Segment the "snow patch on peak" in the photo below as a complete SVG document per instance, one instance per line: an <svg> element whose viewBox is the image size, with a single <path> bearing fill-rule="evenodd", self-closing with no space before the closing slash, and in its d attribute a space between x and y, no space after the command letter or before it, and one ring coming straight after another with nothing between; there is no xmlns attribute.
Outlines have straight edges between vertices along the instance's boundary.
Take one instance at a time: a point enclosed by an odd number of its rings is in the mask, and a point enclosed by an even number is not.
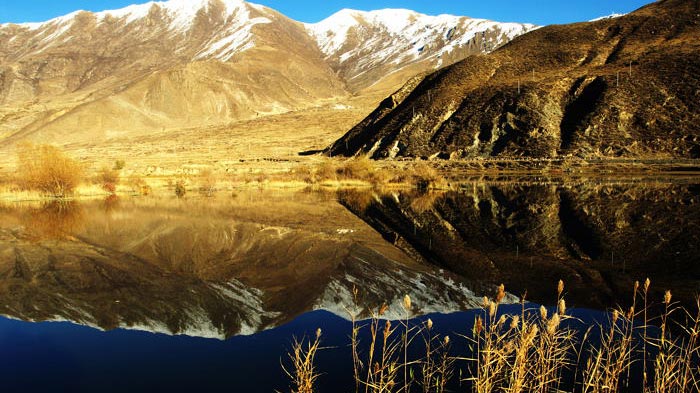
<svg viewBox="0 0 700 393"><path fill-rule="evenodd" d="M47 27L55 27L59 30L58 34L51 34L51 37L45 37L44 40L54 38L66 32L71 26L76 16L86 11L79 10L65 15L54 18L44 22L11 23L4 24L0 24L0 27L3 27L13 25L25 28L31 31L35 31Z"/></svg>
<svg viewBox="0 0 700 393"><path fill-rule="evenodd" d="M602 20L618 18L623 16L627 14L616 13L612 13L612 14L596 18L589 21L590 22L594 22Z"/></svg>
<svg viewBox="0 0 700 393"><path fill-rule="evenodd" d="M170 29L177 31L185 31L190 28L198 13L202 10L206 11L217 1L224 5L224 17L226 18L238 11L244 8L246 3L242 0L168 0L170 1L151 2L143 4L133 5L117 10L111 10L99 12L95 14L99 22L109 16L119 19L125 18L127 24L143 19L148 15L154 6L164 11L171 18Z"/></svg>
<svg viewBox="0 0 700 393"><path fill-rule="evenodd" d="M343 22L341 21L350 22L355 21L357 16L360 16L366 12L364 11L347 8L343 8L325 19L317 23L322 23L330 20L338 22Z"/></svg>
<svg viewBox="0 0 700 393"><path fill-rule="evenodd" d="M14 25L22 27L32 31L37 30L42 27L44 23L42 22L29 22L25 23L20 23L16 24L10 23L0 24L0 27L4 27Z"/></svg>
<svg viewBox="0 0 700 393"><path fill-rule="evenodd" d="M308 32L317 39L320 49L326 54L338 52L343 46L351 29L364 26L377 27L392 35L404 35L411 25L417 24L424 25L424 20L431 17L406 9L387 9L372 11L362 11L351 9L342 9L329 17L319 22L305 25Z"/></svg>
<svg viewBox="0 0 700 393"><path fill-rule="evenodd" d="M406 29L414 23L420 23L420 21L431 17L406 9L384 9L382 10L363 12L361 15L362 18L375 25L382 25L390 34L401 34L406 31Z"/></svg>
<svg viewBox="0 0 700 393"><path fill-rule="evenodd" d="M151 2L151 3L137 5L133 5L117 10L109 10L96 13L95 15L98 22L102 22L106 18L110 17L118 19L125 18L126 20L126 24L129 24L135 21L147 16L151 8L155 3Z"/></svg>
<svg viewBox="0 0 700 393"><path fill-rule="evenodd" d="M196 58L199 59L214 57L223 61L228 61L236 54L251 48L254 46L253 39L252 28L258 24L272 23L268 18L257 17L249 20L248 23L237 29L232 29L228 34L212 43L200 51Z"/></svg>
<svg viewBox="0 0 700 393"><path fill-rule="evenodd" d="M163 11L170 19L170 29L176 31L185 31L190 28L198 12L209 9L212 5L219 3L225 7L223 17L227 18L250 5L257 9L262 7L254 4L249 4L242 0L168 0L166 1L151 1L146 3L131 5L120 9L108 10L93 13L99 23L110 17L123 20L127 25L147 17L151 11L155 7ZM88 11L80 10L43 22L20 23L15 25L31 30L35 30L56 25L70 27L78 14Z"/></svg>
<svg viewBox="0 0 700 393"><path fill-rule="evenodd" d="M258 15L268 15L268 8L255 4L250 4L242 0L169 0L167 1L153 1L142 4L131 5L123 8L92 13L97 23L116 22L119 29L146 19L153 11L161 13L165 24L160 32L175 35L183 34L191 30L199 13L215 9L225 23L215 26L210 37L196 49L194 60L213 58L224 61L230 60L233 56L254 46L253 26L270 23L270 19ZM68 33L80 14L87 11L78 11L40 23L25 23L18 26L34 31L42 45L37 48L37 53L51 46L57 45L70 39Z"/></svg>
<svg viewBox="0 0 700 393"><path fill-rule="evenodd" d="M306 29L316 40L321 51L330 58L335 58L341 64L353 61L357 76L374 64L391 63L395 65L410 64L420 59L432 59L438 67L442 64L444 55L475 43L473 39L478 35L483 39L488 34L487 43L481 43L483 52L488 52L520 35L538 27L529 24L505 23L446 14L432 16L405 9L388 9L373 11L361 11L344 9L326 19L314 24L305 24Z"/></svg>
<svg viewBox="0 0 700 393"><path fill-rule="evenodd" d="M304 24L306 31L317 39L320 49L326 54L337 52L346 42L349 31L354 27L359 25L360 23L356 16L363 12L349 9L344 9L339 11L327 18L315 24Z"/></svg>
<svg viewBox="0 0 700 393"><path fill-rule="evenodd" d="M212 36L206 45L200 49L195 59L215 58L224 61L228 61L236 54L254 47L252 27L259 24L272 23L269 19L261 17L251 18L249 6L258 11L265 11L265 7L247 3L242 0L170 0L168 1L154 2L138 5L130 6L119 10L105 11L96 14L100 21L109 16L120 19L124 18L127 24L140 20L148 16L152 8L156 7L165 13L169 19L169 30L180 33L188 31L192 26L199 12L208 10L218 4L223 5L224 10L221 16L226 21L226 25Z"/></svg>

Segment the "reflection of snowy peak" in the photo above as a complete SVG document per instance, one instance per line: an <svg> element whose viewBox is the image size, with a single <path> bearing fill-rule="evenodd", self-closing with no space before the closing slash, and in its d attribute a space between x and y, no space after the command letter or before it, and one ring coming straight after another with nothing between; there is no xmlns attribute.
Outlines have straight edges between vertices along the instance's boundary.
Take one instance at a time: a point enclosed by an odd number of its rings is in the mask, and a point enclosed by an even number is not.
<svg viewBox="0 0 700 393"><path fill-rule="evenodd" d="M446 65L472 54L486 53L506 43L515 37L534 29L534 24L502 23L479 19L449 15L430 16L403 9L390 9L367 12L345 9L316 24L306 24L307 29L317 40L320 48L330 62L352 86L361 82L365 73L373 73L377 70L384 72L394 72L405 67L423 62L426 70Z"/></svg>
<svg viewBox="0 0 700 393"><path fill-rule="evenodd" d="M265 311L262 298L263 292L253 288L249 288L233 278L229 283L199 285L188 288L189 294L180 300L168 302L164 300L155 302L155 310L141 311L143 304L114 301L115 309L109 317L115 319L115 325L108 327L170 335L179 335L224 340L232 334L239 335L251 335L271 327L268 321L280 315L278 312ZM91 302L76 298L72 299L67 296L58 295L52 309L43 309L28 313L17 311L10 313L6 312L1 315L7 318L35 322L47 321L56 322L68 322L94 328L100 330L105 330L104 311L97 308ZM225 326L215 315L221 310L225 310L231 323L238 327ZM129 307L132 311L116 311L120 307ZM170 317L165 319L164 314Z"/></svg>
<svg viewBox="0 0 700 393"><path fill-rule="evenodd" d="M187 289L187 294L176 301L167 300L167 293L176 289L179 283L152 294L163 299L148 304L132 301L128 302L114 301L114 310L107 312L89 301L58 294L50 309L37 309L30 313L5 311L2 315L8 318L35 322L44 321L69 322L103 330L105 317L116 322L114 328L172 335L180 335L223 340L232 335L251 335L276 326L297 316L268 310L264 300L265 293L258 289L249 287L232 278L228 283L199 283ZM406 318L402 303L404 295L409 294L414 304L410 317L434 313L449 313L479 307L482 299L461 284L456 283L441 272L404 270L398 265L390 267L377 267L359 258L352 258L358 263L348 272L339 272L338 278L331 279L317 296L310 309L298 311L325 310L347 320L350 310L356 310L360 319L368 317L365 309L382 304L388 304L388 311L381 317L393 320ZM353 287L361 288L362 298L359 305L354 304ZM225 314L222 321L218 315L219 311ZM145 305L149 311L140 311ZM125 307L131 311L119 310Z"/></svg>
<svg viewBox="0 0 700 393"><path fill-rule="evenodd" d="M159 200L157 212L153 207L154 200L123 200L124 208L105 212L101 201L61 205L29 206L0 212L0 314L27 321L68 321L105 330L121 328L168 334L222 339L236 335L248 335L286 323L310 310L323 309L347 318L346 309L353 307L353 286L359 291L358 305L363 309L386 303L391 307L385 317L392 318L403 316L399 306L404 295L409 294L414 300L416 315L433 312L449 313L476 306L479 300L458 278L428 264L417 263L333 200L319 201L315 195L303 196L300 202L285 202L286 214L243 198L239 201L224 200L185 203ZM265 223L247 221L251 202L260 208L252 216ZM298 215L303 213L305 218L300 224Z"/></svg>
<svg viewBox="0 0 700 393"><path fill-rule="evenodd" d="M351 312L357 312L359 318L368 317L365 307L376 307L384 304L388 305L386 313L381 316L391 321L406 318L406 311L403 307L403 297L408 294L412 300L412 310L407 314L411 317L434 313L449 313L482 307L483 297L476 294L461 283L455 282L449 275L437 270L419 272L406 269L378 269L366 260L355 258L355 265L342 276L332 280L314 305L314 309L328 311L347 319ZM362 299L358 299L359 305L355 304L353 288L357 288L362 291L361 295ZM509 294L506 300L510 302L517 301L517 298Z"/></svg>

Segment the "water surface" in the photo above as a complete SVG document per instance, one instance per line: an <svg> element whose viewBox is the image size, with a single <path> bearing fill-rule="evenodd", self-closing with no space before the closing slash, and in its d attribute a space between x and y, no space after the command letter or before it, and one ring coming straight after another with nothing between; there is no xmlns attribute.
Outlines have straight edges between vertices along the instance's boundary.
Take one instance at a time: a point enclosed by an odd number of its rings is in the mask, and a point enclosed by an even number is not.
<svg viewBox="0 0 700 393"><path fill-rule="evenodd" d="M570 305L600 310L629 301L634 280L653 279L656 297L666 288L674 289L674 298L688 304L700 289L700 233L699 184L689 178L568 181L530 178L478 180L441 192L347 190L339 192L243 191L178 199L169 195L61 202L0 204L0 314L0 360L3 380L26 391L66 390L75 391L270 391L287 386L279 364L294 335L313 334L318 326L324 330L324 342L342 352L349 332L348 309L389 305L388 319L404 317L400 299L410 293L415 306L412 317L430 314L445 332L467 333L472 309L502 281L515 296L526 293L529 300L547 304L555 300L557 280L565 279ZM327 375L324 386L350 383L348 358L330 353L321 355Z"/></svg>

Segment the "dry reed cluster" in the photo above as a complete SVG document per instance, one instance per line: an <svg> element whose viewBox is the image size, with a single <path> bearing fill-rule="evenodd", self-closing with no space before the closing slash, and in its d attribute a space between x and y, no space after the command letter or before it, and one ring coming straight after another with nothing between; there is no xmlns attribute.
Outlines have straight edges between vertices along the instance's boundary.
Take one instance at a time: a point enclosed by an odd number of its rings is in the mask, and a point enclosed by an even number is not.
<svg viewBox="0 0 700 393"><path fill-rule="evenodd" d="M313 392L315 383L319 375L315 365L315 357L320 348L321 329L317 329L315 338L308 341L304 339L300 340L295 340L293 346L293 350L289 355L291 366L289 370L283 364L282 366L285 373L292 381L292 392L299 393L309 393Z"/></svg>
<svg viewBox="0 0 700 393"><path fill-rule="evenodd" d="M510 314L498 312L506 290L501 284L493 298L485 297L470 334L462 336L469 344L463 348L454 347L449 336L435 333L432 319L416 323L410 319L412 306L410 297L406 296L403 303L403 319L399 321L382 320L388 308L384 305L371 310L360 310L356 304L348 313L352 322L350 344L355 385L353 391L366 393L463 391L480 393L493 392L583 392L588 393L628 391L657 392L700 392L700 346L698 342L700 327L700 311L692 313L672 302L671 291L667 292L660 304L650 305L649 292L650 282L648 278L643 284L635 283L631 308L611 310L607 323L587 326L580 320L569 315L564 297L564 283L560 281L557 287L557 307L532 309L522 299L519 313ZM293 377L293 393L315 393L315 383L320 373L311 363L320 347L320 334L307 347L297 341L293 348L291 371L287 374ZM652 306L661 306L660 317L650 318ZM364 311L369 311L369 319L362 322L357 317ZM417 345L418 351L410 350Z"/></svg>

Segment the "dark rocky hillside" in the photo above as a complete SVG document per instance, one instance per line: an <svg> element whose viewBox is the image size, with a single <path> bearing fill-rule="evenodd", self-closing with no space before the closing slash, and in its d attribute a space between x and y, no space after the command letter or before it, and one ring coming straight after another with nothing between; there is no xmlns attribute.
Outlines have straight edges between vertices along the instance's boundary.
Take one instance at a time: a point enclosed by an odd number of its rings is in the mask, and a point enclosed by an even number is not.
<svg viewBox="0 0 700 393"><path fill-rule="evenodd" d="M489 55L471 57L452 66L411 82L386 100L370 115L329 148L331 155L369 154L374 158L413 157L454 159L484 157L513 158L549 158L573 155L584 158L642 157L647 158L700 158L700 0L661 0L622 17L586 23L548 26L522 36Z"/></svg>

